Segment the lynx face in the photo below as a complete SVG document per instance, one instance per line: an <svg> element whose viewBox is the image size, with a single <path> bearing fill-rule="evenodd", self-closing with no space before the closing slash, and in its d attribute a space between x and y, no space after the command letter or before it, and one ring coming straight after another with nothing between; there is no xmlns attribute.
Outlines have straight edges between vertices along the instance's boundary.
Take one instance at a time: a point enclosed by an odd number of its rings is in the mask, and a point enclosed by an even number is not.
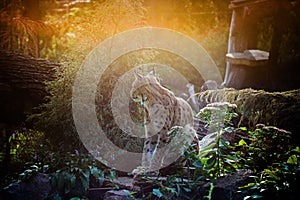
<svg viewBox="0 0 300 200"><path fill-rule="evenodd" d="M130 91L130 96L133 101L137 103L142 104L146 102L147 101L147 97L143 92L143 88L140 87L136 89L132 89L131 93Z"/></svg>
<svg viewBox="0 0 300 200"><path fill-rule="evenodd" d="M140 104L147 104L149 100L153 94L151 94L151 87L156 86L154 85L159 85L159 83L156 78L153 71L148 74L149 75L143 76L139 74L135 74L135 79L132 85L132 88L130 92L130 96L133 101Z"/></svg>

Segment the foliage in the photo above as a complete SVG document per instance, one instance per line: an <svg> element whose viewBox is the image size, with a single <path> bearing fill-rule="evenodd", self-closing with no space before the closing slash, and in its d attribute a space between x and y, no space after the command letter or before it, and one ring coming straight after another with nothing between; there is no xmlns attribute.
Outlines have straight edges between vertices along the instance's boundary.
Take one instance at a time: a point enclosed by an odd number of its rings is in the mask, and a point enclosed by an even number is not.
<svg viewBox="0 0 300 200"><path fill-rule="evenodd" d="M57 79L47 83L47 89L51 95L46 103L39 110L42 112L32 115L31 119L39 130L46 132L47 136L54 145L54 148L60 148L60 150L71 151L82 148L75 130L72 117L71 106L73 81L77 71L81 65L85 57L94 47L105 39L113 35L129 29L150 25L173 29L188 35L195 39L206 47L212 53L215 52L214 57L217 61L219 67L225 66L225 61L222 55L225 54L227 43L227 32L229 25L230 11L225 11L229 2L206 1L202 3L187 0L183 1L167 1L161 2L159 7L155 6L156 2L150 3L142 0L136 1L129 0L121 1L92 1L89 3L74 7L65 12L52 12L54 7L50 2L43 21L51 27L55 27L55 34L53 34L48 46L40 51L44 58L59 60L62 65L57 74ZM181 58L160 51L152 50L145 50L141 52L134 52L129 55L124 55L110 66L104 77L104 82L99 83L99 87L106 93L96 96L98 118L102 126L105 126L109 137L121 147L129 147L136 151L136 147L133 143L139 144L143 142L134 140L132 143L128 143L129 140L116 125L111 117L111 112L107 104L110 104L109 99L115 83L121 75L129 70L133 66L140 63L145 63L149 61L169 64L189 78L192 83L199 89L202 82L196 77L197 73L190 72L185 68L193 68ZM164 12L168 13L169 17L162 17ZM173 73L162 72L168 76ZM215 49L223 51L216 53ZM198 11L203 14L198 15ZM220 58L224 60L217 60Z"/></svg>
<svg viewBox="0 0 300 200"><path fill-rule="evenodd" d="M73 58L66 59L63 63L61 67L61 71L57 72L57 80L48 82L46 89L50 92L51 96L50 100L45 104L41 105L39 109L42 112L31 115L28 120L34 123L36 128L47 133L46 136L51 142L57 150L62 151L73 151L82 147L79 142L78 137L76 133L75 128L72 117L72 98L72 90L73 80L78 69L80 65L80 61L77 60L83 59L83 54L77 54L77 58L71 59Z"/></svg>
<svg viewBox="0 0 300 200"><path fill-rule="evenodd" d="M101 164L89 155L87 154L83 154L76 150L74 154L70 153L53 153L47 152L50 154L47 160L45 160L43 164L41 162L37 162L31 165L29 163L24 166L25 170L16 176L11 182L16 182L21 181L25 182L29 181L32 177L38 173L46 173L50 175L52 188L53 188L56 195L53 199L69 199L75 197L86 198L87 194L87 190L91 187L100 187L104 185L104 181L110 181L112 186L115 179L116 181L117 176L115 171L111 169L107 169Z"/></svg>
<svg viewBox="0 0 300 200"><path fill-rule="evenodd" d="M212 198L212 195L214 187L213 183L210 183L210 185L209 194L206 196L203 197L206 198L209 200L213 199Z"/></svg>
<svg viewBox="0 0 300 200"><path fill-rule="evenodd" d="M18 178L16 173L29 169L26 173L31 171L38 167L45 164L45 162L49 157L49 151L51 151L49 142L46 138L44 132L37 131L32 129L20 128L19 130L15 130L11 135L8 140L1 152L0 157L1 176L0 177L2 181L0 185L5 185L15 179ZM9 155L5 154L5 149L7 152L7 148ZM32 169L31 166L35 166Z"/></svg>
<svg viewBox="0 0 300 200"><path fill-rule="evenodd" d="M218 90L210 90L203 92L199 93L197 96L200 102L206 105L207 104L215 102L222 102L226 101L237 105L237 112L240 117L238 120L235 120L235 126L245 126L253 130L257 124L261 123L263 124L276 126L296 133L300 127L298 122L299 116L300 104L298 103L300 99L300 95L299 89L290 91L280 92L269 92L261 90L256 90L248 88L240 90L238 90L231 88L226 88ZM298 138L297 134L294 134L294 138Z"/></svg>
<svg viewBox="0 0 300 200"><path fill-rule="evenodd" d="M249 169L254 173L250 177L247 185L241 185L236 193L240 193L246 199L254 199L258 198L267 199L280 199L285 196L294 200L297 196L297 185L299 184L300 156L300 152L299 147L292 142L290 133L284 130L269 126L259 125L252 131L245 127L235 128L231 122L236 116L235 112L236 108L234 105L225 103L217 103L205 108L200 112L200 116L207 120L208 124L212 125L214 130L220 131L221 135L215 134L215 139L202 150L199 155L192 148L185 152L182 162L186 170L182 172L182 166L178 167L172 166L177 170L170 176L171 169L167 168L168 175L166 179L160 178L156 179L152 178L144 177L144 181L151 185L152 191L147 195L142 197L148 199L205 199L203 198L211 199L214 192L215 184L222 175L222 177L233 174L238 170L245 169ZM226 139L226 134L233 134L237 132L243 133L245 139L234 140L230 140L231 145ZM210 188L203 192L203 187L210 183ZM223 108L223 114L220 119L220 114L216 115ZM205 136L202 141L206 139Z"/></svg>
<svg viewBox="0 0 300 200"><path fill-rule="evenodd" d="M285 61L292 60L300 56L300 51L299 47L300 41L298 36L299 34L299 20L298 20L300 13L300 6L296 6L291 9L282 9L281 12L274 16L271 16L260 19L257 23L258 31L257 29L258 48L266 51L270 51L275 50L276 57L274 59L275 63L280 63ZM277 49L272 49L275 44Z"/></svg>
<svg viewBox="0 0 300 200"><path fill-rule="evenodd" d="M133 0L129 0L121 1L116 0L112 1L92 1L88 4L84 6L80 6L69 9L68 12L62 13L57 13L49 12L45 19L46 23L57 28L57 36L54 37L52 43L56 47L51 51L44 52L50 58L55 58L64 61L64 57L61 55L66 55L75 54L74 59L78 52L84 53L86 55L98 44L107 38L113 35L129 29L140 27L145 25L145 9L142 0L135 1Z"/></svg>
<svg viewBox="0 0 300 200"><path fill-rule="evenodd" d="M234 147L230 146L230 141L226 141L222 136L226 133L229 134L233 133L233 128L231 122L233 118L237 117L237 114L232 111L236 108L236 105L225 102L223 103L213 103L208 105L205 108L201 109L198 115L204 119L207 119L210 129L215 132L210 134L213 136L209 136L210 140L207 144L200 146L202 148L199 156L200 158L201 165L203 165L203 170L212 178L217 178L235 170L235 165L234 165L237 160L238 159L227 151ZM206 136L201 140L205 142Z"/></svg>
<svg viewBox="0 0 300 200"><path fill-rule="evenodd" d="M283 161L287 161L290 156L292 156L286 153L290 152L294 145L291 139L291 133L289 132L275 127L263 125L259 123L254 131L248 131L249 137L250 135L251 141L249 145L244 141L240 141L239 145L236 146L237 150L240 150L242 155L244 155L240 157L247 160L240 160L241 166L248 167L256 171L262 170L268 167L272 163L279 163ZM252 160L248 159L252 157Z"/></svg>
<svg viewBox="0 0 300 200"><path fill-rule="evenodd" d="M40 159L40 158L44 157L47 152L47 140L45 140L45 138L44 133L34 130L25 128L20 130L16 130L9 138L11 159L12 163L27 162ZM4 158L0 156L1 160Z"/></svg>
<svg viewBox="0 0 300 200"><path fill-rule="evenodd" d="M299 163L300 154L299 147L292 144L290 132L273 127L262 125L258 125L254 131L248 131L248 133L251 137L251 141L248 145L245 141L240 141L236 148L236 154L239 158L239 167L248 168L256 172L255 182L252 182L240 188L246 193L250 193L249 198L266 198L270 197L273 199L279 199L283 196L294 196L296 191L296 186L299 182L300 162Z"/></svg>
<svg viewBox="0 0 300 200"><path fill-rule="evenodd" d="M237 128L233 126L232 121L236 118L235 110L237 109L234 105L227 103L215 103L201 110L199 114L202 118L206 119L208 124L217 133L211 143L201 150L200 156L194 148L190 148L186 151L181 159L181 164L174 165L166 169L166 178L156 178L142 177L142 182L147 183L141 192L132 193L136 198L149 199L211 199L217 186L215 183L220 178L231 174L240 169L249 169L254 172L247 185L240 186L239 191L246 199L260 198L265 199L279 199L284 196L295 198L299 181L299 169L300 149L292 142L290 133L284 130L271 126L259 125L253 130L243 127ZM88 155L83 154L76 150L75 154L65 153L50 153L43 159L40 158L34 162L28 163L18 178L18 180L26 180L38 172L50 173L53 186L58 192L57 198L66 198L77 197L84 198L86 195L86 190L95 184L100 187L103 183L104 179L115 180L116 175L114 171L104 169L101 165ZM238 131L244 135L243 139L229 141L227 136L235 133ZM211 185L205 189L203 189L206 185ZM173 168L174 173L170 174Z"/></svg>
<svg viewBox="0 0 300 200"><path fill-rule="evenodd" d="M222 73L224 73L226 64L225 55L227 51L227 45L231 15L231 11L227 8L230 2L229 0L204 0L200 1L188 0L166 0L162 2L156 1L149 1L150 6L147 7L148 11L147 16L147 24L151 26L167 28L178 31L193 38L203 46L214 60Z"/></svg>
<svg viewBox="0 0 300 200"><path fill-rule="evenodd" d="M18 177L10 180L26 180L39 171L52 174L52 185L59 190L58 200L60 196L75 197L84 197L93 179L101 186L105 177L114 181L115 175L113 171L100 168L100 164L88 156L77 152L82 148L77 136L72 119L71 105L72 87L75 75L85 57L98 43L115 34L129 29L148 25L174 29L190 36L201 44L207 49L221 69L225 66L225 54L227 50L227 41L231 11L227 11L228 1L213 0L195 1L191 0L179 1L180 0L158 2L160 10L155 10L143 0L135 1L131 0L121 1L92 1L89 5L75 7L64 13L53 13L48 10L47 16L43 19L45 23L39 22L1 10L0 27L1 27L0 46L5 49L61 61L62 66L57 73L57 80L47 83L48 91L52 94L41 108L42 112L35 115L32 119L44 133L30 129L15 132L10 139L10 153L12 160L12 172L24 171ZM211 199L216 186L212 183L220 177L233 173L237 169L251 169L255 175L253 181L240 189L246 198L269 197L279 198L283 196L293 195L297 189L296 185L299 181L299 147L294 145L289 133L274 127L262 126L254 127L258 123L289 127L289 121L300 119L294 113L299 110L299 90L282 93L268 93L249 89L236 92L229 88L218 97L217 91L208 91L201 94L207 100L228 101L237 105L236 111L230 106L221 107L216 104L201 111L200 116L206 120L215 136L211 143L203 148L200 155L192 148L185 152L181 166L172 166L177 169L174 174L168 176L166 180L145 178L152 188L149 193L136 194L142 198L179 199ZM165 60L177 70L192 75L184 69L185 64L173 57L157 51L147 50L143 52L135 52L115 61L105 73L99 85L104 92L96 97L99 123L106 128L108 136L121 147L136 151L138 144L142 144L141 140L132 140L118 129L113 119L109 106L111 92L119 77L136 65L144 62ZM281 54L288 54L286 45L293 42L293 55L298 52L297 42L288 32L284 37ZM243 132L246 138L233 143L224 136L233 134L238 131ZM242 114L240 123L233 123L237 111ZM211 186L209 191L200 191L207 182ZM268 44L259 44L265 48L270 48L270 40ZM248 127L233 127L241 124ZM75 154L65 153L74 151L78 149ZM295 17L299 13L290 13ZM273 31L268 29L267 35ZM262 35L262 39L270 37ZM137 109L131 106L133 111Z"/></svg>
<svg viewBox="0 0 300 200"><path fill-rule="evenodd" d="M296 198L298 192L297 190L297 186L299 183L299 163L287 164L285 161L280 163L273 163L273 166L265 169L259 173L254 177L254 181L249 183L246 185L240 187L241 192L247 194L245 198L248 199L259 199L257 198L266 199L282 199L282 197L288 197L292 199ZM298 154L298 160L299 158L299 152Z"/></svg>
<svg viewBox="0 0 300 200"><path fill-rule="evenodd" d="M112 181L116 180L116 173L112 170L101 170L98 163L88 155L80 154L77 150L76 154L67 154L64 158L60 158L56 161L57 166L50 166L57 170L51 173L51 179L52 187L57 189L61 196L70 198L75 196L80 197L85 197L87 191L91 186L91 184L97 184L97 187L101 187L106 179Z"/></svg>
<svg viewBox="0 0 300 200"><path fill-rule="evenodd" d="M22 3L20 2L13 1L0 10L0 17L0 48L8 51L26 54L37 57L39 57L42 49L47 48L45 44L51 37L54 32L52 27L42 22L30 19L22 15Z"/></svg>
<svg viewBox="0 0 300 200"><path fill-rule="evenodd" d="M75 147L77 149L82 147L78 139L73 122L71 109L72 89L74 78L86 55L99 43L108 37L121 31L139 26L143 21L143 15L144 11L140 1L113 1L97 2L93 1L89 6L82 7L79 9L74 9L64 14L48 15L47 22L52 25L58 27L59 35L55 40L63 46L57 46L55 52L48 52L48 55L55 55L56 59L59 59L62 64L61 68L57 73L57 79L47 83L47 89L51 95L49 101L40 108L42 112L34 115L31 118L39 129L46 132L52 143L59 144L55 146L66 151L73 151ZM117 23L120 18L123 24L111 24L113 21ZM90 17L92 14L93 18Z"/></svg>

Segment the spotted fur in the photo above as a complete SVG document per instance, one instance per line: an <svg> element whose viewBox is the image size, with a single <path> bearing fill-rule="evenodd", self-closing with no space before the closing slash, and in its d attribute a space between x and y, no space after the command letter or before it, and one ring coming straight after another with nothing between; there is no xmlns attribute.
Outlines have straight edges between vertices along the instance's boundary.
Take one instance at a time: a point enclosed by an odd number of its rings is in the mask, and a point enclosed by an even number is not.
<svg viewBox="0 0 300 200"><path fill-rule="evenodd" d="M155 171L160 168L165 152L162 151L163 147L169 142L169 138L168 134L172 127L181 127L186 131L181 131L182 134L188 132L188 135L192 135L196 137L196 134L193 128L193 114L190 105L184 100L175 96L173 92L161 86L157 79L154 70L145 76L137 74L132 85L132 89L130 93L132 99L143 106L145 111L144 121L145 131L145 141L143 151L142 167L146 168L149 171Z"/></svg>

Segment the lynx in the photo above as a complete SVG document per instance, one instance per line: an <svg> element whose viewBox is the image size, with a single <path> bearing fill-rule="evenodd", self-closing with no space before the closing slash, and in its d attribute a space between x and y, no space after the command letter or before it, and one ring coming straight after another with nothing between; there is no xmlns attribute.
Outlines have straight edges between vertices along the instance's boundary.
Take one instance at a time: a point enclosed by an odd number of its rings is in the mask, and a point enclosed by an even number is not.
<svg viewBox="0 0 300 200"><path fill-rule="evenodd" d="M159 82L153 69L148 75L143 75L136 73L130 94L133 101L143 106L145 113L144 119L145 139L143 150L142 167L145 171L150 172L157 171L162 165L165 155L173 152L172 148L163 148L170 143L170 132L175 128L181 127L179 134L183 134L192 140L195 138L197 139L197 135L193 127L193 114L190 105L184 100L175 96L174 93L164 87ZM177 146L178 144L178 138L177 140Z"/></svg>

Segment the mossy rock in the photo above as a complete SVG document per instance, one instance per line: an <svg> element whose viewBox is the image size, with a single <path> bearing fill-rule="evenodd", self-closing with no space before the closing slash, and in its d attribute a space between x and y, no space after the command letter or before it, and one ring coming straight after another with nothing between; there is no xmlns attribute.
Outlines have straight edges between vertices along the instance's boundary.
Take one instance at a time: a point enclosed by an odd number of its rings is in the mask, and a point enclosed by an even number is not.
<svg viewBox="0 0 300 200"><path fill-rule="evenodd" d="M230 88L226 88L218 90L209 90L202 92L198 94L198 99L202 108L207 104L220 101L222 102L224 101L236 104L237 106L237 110L241 117L237 125L243 126L247 126L251 128L257 124L261 123L274 126L285 129L292 132L294 137L297 138L298 143L300 140L299 132L300 128L300 89L282 92L267 92L262 90L246 89L238 90Z"/></svg>

